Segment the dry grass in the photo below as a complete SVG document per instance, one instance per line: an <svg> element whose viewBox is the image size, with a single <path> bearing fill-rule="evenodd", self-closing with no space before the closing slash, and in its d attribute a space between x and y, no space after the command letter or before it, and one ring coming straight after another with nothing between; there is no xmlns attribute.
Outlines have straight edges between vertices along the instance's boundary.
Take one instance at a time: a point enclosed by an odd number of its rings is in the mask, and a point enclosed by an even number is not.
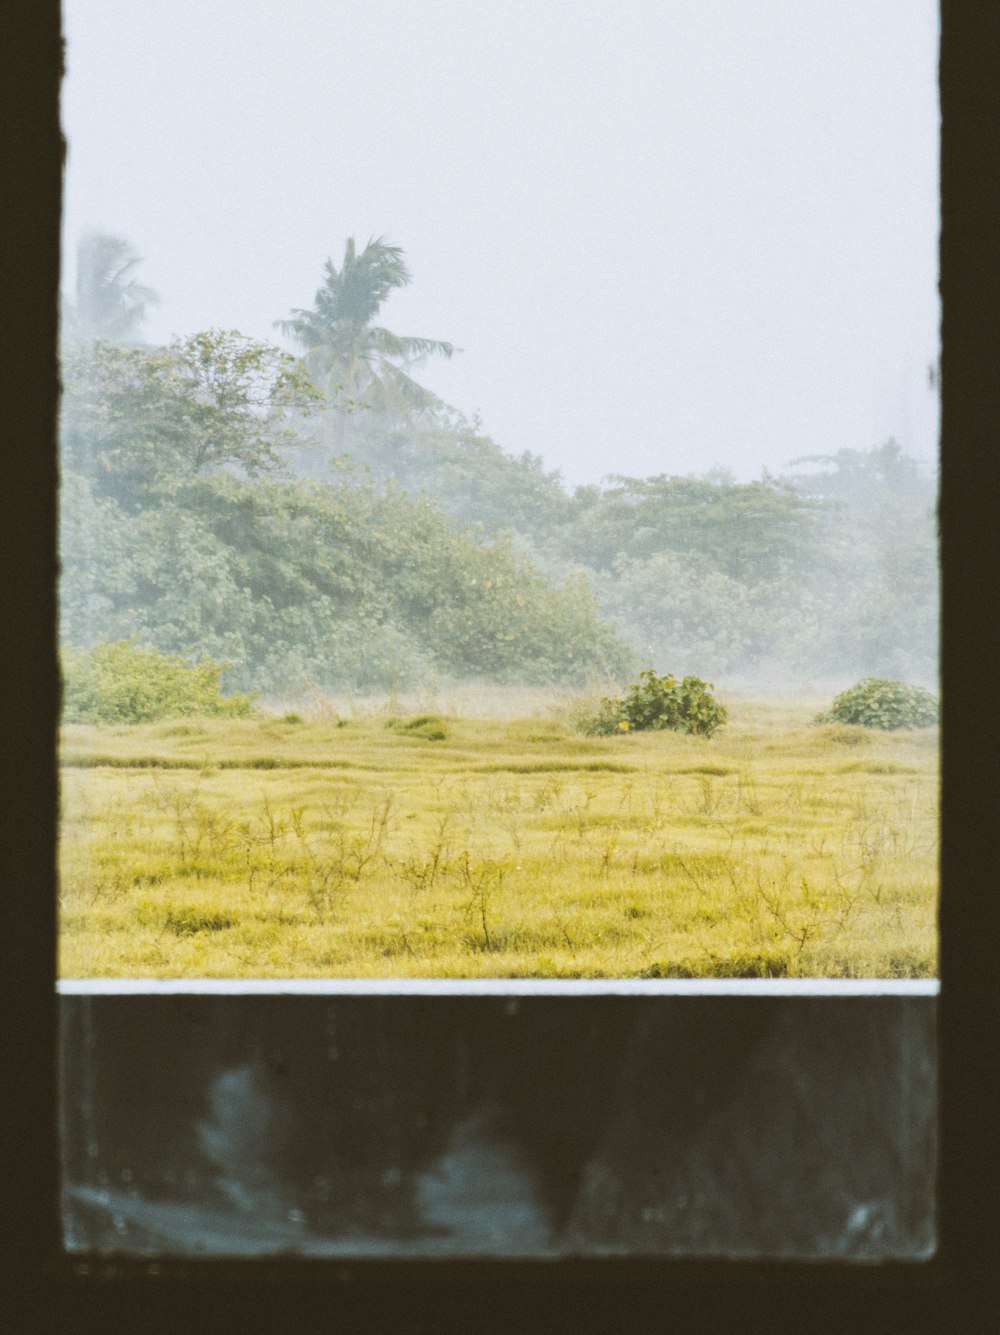
<svg viewBox="0 0 1000 1335"><path fill-rule="evenodd" d="M936 971L937 827L937 731L890 735L809 724L825 700L730 701L731 725L708 740L663 733L587 739L572 729L579 701L538 693L464 702L440 694L432 700L319 703L297 720L190 721L130 728L65 727L61 859L61 971L64 976L374 977L929 976Z"/></svg>

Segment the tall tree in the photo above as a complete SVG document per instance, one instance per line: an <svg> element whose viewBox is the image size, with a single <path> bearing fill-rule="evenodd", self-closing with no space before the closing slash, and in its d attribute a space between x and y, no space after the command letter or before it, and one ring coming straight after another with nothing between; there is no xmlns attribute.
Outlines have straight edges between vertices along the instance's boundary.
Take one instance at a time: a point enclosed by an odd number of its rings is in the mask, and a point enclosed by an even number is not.
<svg viewBox="0 0 1000 1335"><path fill-rule="evenodd" d="M64 302L64 330L71 342L86 342L101 339L123 343L135 342L151 306L159 302L158 294L151 288L137 282L133 272L142 261L129 242L121 237L100 233L88 233L81 237L77 247L75 300Z"/></svg>
<svg viewBox="0 0 1000 1335"><path fill-rule="evenodd" d="M207 330L157 349L127 348L103 339L68 351L63 359L62 454L64 465L91 478L99 493L132 507L148 504L150 497L174 490L200 475L229 471L251 477L282 471L284 451L301 442L300 421L311 412L319 394L293 355L230 330Z"/></svg>
<svg viewBox="0 0 1000 1335"><path fill-rule="evenodd" d="M452 356L456 349L449 343L425 338L401 336L374 322L391 292L408 284L412 279L401 249L380 237L371 239L359 254L351 237L347 242L339 271L330 259L326 260L324 281L310 309L294 309L289 319L274 322L303 349L303 360L314 381L325 390L330 405L337 410L339 442L346 436L348 415L358 408L372 409L393 421L407 421L439 406L439 400L409 374L430 355Z"/></svg>

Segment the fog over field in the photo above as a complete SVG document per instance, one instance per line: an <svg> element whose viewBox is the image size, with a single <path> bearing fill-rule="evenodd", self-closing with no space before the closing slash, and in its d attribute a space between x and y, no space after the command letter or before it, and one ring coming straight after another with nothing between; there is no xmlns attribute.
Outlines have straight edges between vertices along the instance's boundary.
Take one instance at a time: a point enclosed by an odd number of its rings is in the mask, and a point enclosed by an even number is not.
<svg viewBox="0 0 1000 1335"><path fill-rule="evenodd" d="M62 110L69 143L65 219L67 286L73 287L76 240L87 230L126 236L145 260L141 279L161 295L144 331L154 344L215 326L274 340L273 321L310 304L328 256L339 264L346 238L386 237L404 250L415 281L392 294L384 313L387 327L450 342L462 352L426 361L420 382L484 428L507 452L537 454L572 486L608 475L691 474L720 465L747 482L800 456L869 450L894 437L905 453L927 463L936 456L937 400L926 383L938 346L936 15L934 0L857 0L805 5L793 0L601 3L597 0L512 0L501 7L461 0L284 0L177 0L168 7L111 0L67 0L68 73Z"/></svg>

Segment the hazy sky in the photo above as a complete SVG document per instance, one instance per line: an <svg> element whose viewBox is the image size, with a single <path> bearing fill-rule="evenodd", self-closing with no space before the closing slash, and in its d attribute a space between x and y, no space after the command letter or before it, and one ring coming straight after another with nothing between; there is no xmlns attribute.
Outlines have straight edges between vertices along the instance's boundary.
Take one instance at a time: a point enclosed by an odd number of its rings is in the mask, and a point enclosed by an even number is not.
<svg viewBox="0 0 1000 1335"><path fill-rule="evenodd" d="M383 234L405 250L415 281L386 305L383 322L398 332L449 340L464 350L449 363L429 362L420 378L512 451L535 451L573 483L620 473L698 472L720 463L747 480L803 454L870 448L894 434L907 451L930 459L936 450L937 402L926 381L938 343L937 5L931 0L374 0L66 0L67 280L72 281L72 247L83 228L124 234L146 259L138 276L163 295L146 335L156 341L214 325L281 342L271 322L312 301L328 255L339 266L345 240Z"/></svg>

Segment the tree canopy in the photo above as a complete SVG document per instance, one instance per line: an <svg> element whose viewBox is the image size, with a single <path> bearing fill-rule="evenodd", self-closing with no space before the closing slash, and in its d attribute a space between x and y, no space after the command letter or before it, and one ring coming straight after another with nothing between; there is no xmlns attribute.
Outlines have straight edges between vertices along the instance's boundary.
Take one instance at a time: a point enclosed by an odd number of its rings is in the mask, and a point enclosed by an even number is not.
<svg viewBox="0 0 1000 1335"><path fill-rule="evenodd" d="M430 355L453 356L453 344L423 337L399 336L375 321L389 295L412 280L401 249L380 237L371 239L359 254L353 238L348 239L339 271L329 258L324 266L324 280L310 309L294 309L290 317L275 324L301 348L305 367L327 394L330 405L343 413L362 407L396 418L408 418L440 405L440 401L412 377L411 372Z"/></svg>
<svg viewBox="0 0 1000 1335"><path fill-rule="evenodd" d="M250 477L283 469L283 450L300 443L300 418L315 408L319 395L292 355L227 330L209 330L152 350L100 341L71 351L63 359L64 392L62 430L63 462L90 477L97 490L128 506L142 505L144 496L173 489L198 474L231 467Z"/></svg>
<svg viewBox="0 0 1000 1335"><path fill-rule="evenodd" d="M300 344L301 358L231 330L207 330L159 347L136 346L108 337L81 339L64 346L62 422L62 635L73 646L124 640L197 659L203 653L232 664L230 684L246 690L404 686L441 674L525 683L606 681L638 666L704 676L935 676L938 637L935 480L895 443L796 460L789 475L742 483L716 469L699 477L616 475L570 492L537 454L511 455L471 422L424 390L410 373L429 354L452 355L451 344L397 336L375 323L388 296L411 279L401 249L377 237L359 253L349 240L339 270L329 260L314 306L279 324ZM108 312L141 312L143 288L128 293L137 256L105 246Z"/></svg>
<svg viewBox="0 0 1000 1335"><path fill-rule="evenodd" d="M630 663L629 649L599 618L586 585L544 577L507 542L449 519L434 500L353 476L321 483L292 480L283 462L300 444L301 413L316 407L318 394L300 364L288 354L230 331L212 330L151 350L99 342L66 353L63 414L62 543L66 555L61 594L62 639L78 647L133 638L168 654L208 655L231 664L229 686L291 692L311 682L324 687L386 688L422 680L435 673L525 682L581 681L618 672Z"/></svg>

